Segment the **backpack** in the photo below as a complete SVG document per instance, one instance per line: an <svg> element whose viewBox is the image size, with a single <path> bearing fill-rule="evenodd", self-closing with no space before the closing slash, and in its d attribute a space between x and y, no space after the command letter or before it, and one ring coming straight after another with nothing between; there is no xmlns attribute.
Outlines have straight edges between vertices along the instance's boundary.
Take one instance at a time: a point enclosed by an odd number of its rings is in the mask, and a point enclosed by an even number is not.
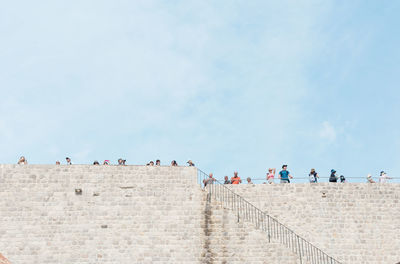
<svg viewBox="0 0 400 264"><path fill-rule="evenodd" d="M309 177L309 181L312 182L316 182L316 179L315 174L311 174L310 172Z"/></svg>

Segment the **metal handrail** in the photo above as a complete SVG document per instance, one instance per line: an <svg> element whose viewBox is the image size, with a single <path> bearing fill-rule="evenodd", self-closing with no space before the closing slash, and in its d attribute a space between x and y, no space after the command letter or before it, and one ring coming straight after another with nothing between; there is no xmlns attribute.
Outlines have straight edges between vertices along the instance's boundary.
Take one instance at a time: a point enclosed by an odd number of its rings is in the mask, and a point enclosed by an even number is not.
<svg viewBox="0 0 400 264"><path fill-rule="evenodd" d="M219 181L215 179L215 180L212 184L208 184L204 187L208 189L208 198L210 201L212 197L222 203L226 207L230 208L236 213L238 217L248 221L254 224L256 228L260 229L267 234L269 243L272 240L278 241L286 246L299 256L300 263L323 264L340 264L342 263L328 255L320 249L298 235L292 230L280 222L275 218L262 211ZM198 180L201 185L209 176L198 168Z"/></svg>

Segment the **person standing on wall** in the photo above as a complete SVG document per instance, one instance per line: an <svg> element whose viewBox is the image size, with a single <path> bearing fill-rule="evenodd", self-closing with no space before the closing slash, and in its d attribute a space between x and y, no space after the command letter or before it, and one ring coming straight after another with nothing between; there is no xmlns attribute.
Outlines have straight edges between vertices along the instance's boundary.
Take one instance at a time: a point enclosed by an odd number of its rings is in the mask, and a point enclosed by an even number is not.
<svg viewBox="0 0 400 264"><path fill-rule="evenodd" d="M204 187L205 187L209 184L213 184L216 180L217 179L213 178L213 173L210 173L209 176L209 178L203 180Z"/></svg>
<svg viewBox="0 0 400 264"><path fill-rule="evenodd" d="M336 176L336 172L333 168L331 171L330 179L329 177L329 182L337 182L338 177Z"/></svg>
<svg viewBox="0 0 400 264"><path fill-rule="evenodd" d="M250 177L248 177L247 180L247 184L254 184L252 181Z"/></svg>
<svg viewBox="0 0 400 264"><path fill-rule="evenodd" d="M276 171L276 169L274 168L269 168L267 175L266 174L267 181L269 184L273 184L274 182L274 178Z"/></svg>
<svg viewBox="0 0 400 264"><path fill-rule="evenodd" d="M228 178L228 176L225 176L224 179L224 184L231 184L231 182Z"/></svg>
<svg viewBox="0 0 400 264"><path fill-rule="evenodd" d="M386 183L388 179L393 179L387 175L386 172L382 171L380 172L379 183Z"/></svg>
<svg viewBox="0 0 400 264"><path fill-rule="evenodd" d="M314 170L316 169L312 168L309 174L309 179L310 183L317 183L317 179L319 178L318 173Z"/></svg>
<svg viewBox="0 0 400 264"><path fill-rule="evenodd" d="M24 156L21 156L17 164L22 165L24 165L28 164L28 163Z"/></svg>
<svg viewBox="0 0 400 264"><path fill-rule="evenodd" d="M238 173L236 170L234 173L234 177L231 178L231 184L238 184L242 182L239 176L238 177Z"/></svg>
<svg viewBox="0 0 400 264"><path fill-rule="evenodd" d="M282 169L279 173L279 178L281 183L290 183L290 179L294 179L293 178L290 173L287 169L287 165L283 165L282 168Z"/></svg>

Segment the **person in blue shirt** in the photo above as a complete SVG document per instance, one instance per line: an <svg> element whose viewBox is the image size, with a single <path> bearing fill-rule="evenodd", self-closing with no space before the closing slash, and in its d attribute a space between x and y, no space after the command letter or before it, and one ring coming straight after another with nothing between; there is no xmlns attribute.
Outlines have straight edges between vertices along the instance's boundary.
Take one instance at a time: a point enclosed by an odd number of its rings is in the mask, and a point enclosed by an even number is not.
<svg viewBox="0 0 400 264"><path fill-rule="evenodd" d="M287 165L283 165L282 168L282 169L279 173L280 182L283 183L290 183L290 179L294 178L291 176L289 171L287 171Z"/></svg>

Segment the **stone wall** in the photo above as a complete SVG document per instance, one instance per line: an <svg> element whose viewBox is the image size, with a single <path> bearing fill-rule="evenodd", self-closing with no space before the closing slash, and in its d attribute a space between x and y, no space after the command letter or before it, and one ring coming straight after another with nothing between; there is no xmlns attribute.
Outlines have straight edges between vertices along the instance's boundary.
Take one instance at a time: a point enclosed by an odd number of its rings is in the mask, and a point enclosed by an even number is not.
<svg viewBox="0 0 400 264"><path fill-rule="evenodd" d="M207 226L208 233L206 238L208 251L205 259L205 263L234 264L283 264L299 264L299 257L293 253L283 245L279 243L269 242L267 234L256 228L250 223L238 218L232 211L224 208L214 201L210 204L207 219L209 219Z"/></svg>
<svg viewBox="0 0 400 264"><path fill-rule="evenodd" d="M222 208L214 201L210 204L206 204L206 192L197 185L197 169L192 167L173 167L65 165L0 165L0 251L12 264L44 263L59 264L102 263L106 264L159 263L296 263L299 259L282 245L268 242L265 235L250 224L239 221L231 211ZM327 253L345 263L395 263L400 261L400 209L399 204L400 184L336 184L322 183L314 185L305 184L269 185L248 185L228 186L257 206L270 214Z"/></svg>
<svg viewBox="0 0 400 264"><path fill-rule="evenodd" d="M265 211L330 255L345 263L385 263L392 264L400 261L400 184L334 183L320 183L312 185L308 184L242 185L230 185L231 189L264 211Z"/></svg>
<svg viewBox="0 0 400 264"><path fill-rule="evenodd" d="M11 165L1 165L0 183L0 251L12 264L52 263L63 263L67 264L88 263L200 263L203 258L204 246L203 242L204 194L196 183L197 170L192 167L103 166L87 166L82 165L62 166L29 165L25 166ZM81 188L81 194L74 191Z"/></svg>

